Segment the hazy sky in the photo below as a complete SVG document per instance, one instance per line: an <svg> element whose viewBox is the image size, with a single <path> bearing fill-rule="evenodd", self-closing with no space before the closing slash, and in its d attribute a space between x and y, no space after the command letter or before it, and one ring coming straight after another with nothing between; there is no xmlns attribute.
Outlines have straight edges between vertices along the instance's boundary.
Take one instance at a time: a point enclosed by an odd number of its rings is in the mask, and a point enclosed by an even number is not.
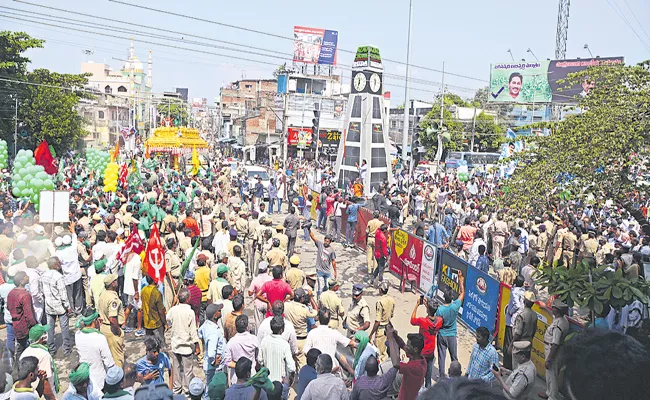
<svg viewBox="0 0 650 400"><path fill-rule="evenodd" d="M47 40L44 49L30 51L31 68L45 67L60 72L79 73L82 60L105 62L118 70L122 62L112 58L127 58L128 52L128 37L165 44L161 45L135 42L136 56L145 63L151 48L154 60L153 79L155 92L169 91L176 87L188 87L190 97L207 97L211 104L223 84L242 78L270 78L275 65L282 64L286 53L292 53L292 41L284 39L180 17L178 13L274 34L291 38L294 25L338 30L339 34L339 49L355 50L357 46L369 44L379 48L384 59L405 62L409 0L348 0L276 2L256 0L224 1L191 0L181 1L123 0L131 3L168 11L164 14L103 0L27 0L35 3L121 21L125 24L64 13L15 1L4 0L0 8L0 29L25 31L33 36ZM445 83L453 86L449 89L464 97L471 97L475 89L487 84L490 63L512 61L506 50L511 49L516 59L535 60L528 47L541 59L554 57L558 1L467 0L463 1L413 0L414 8L411 64L440 70L444 59L447 71L480 79L482 81L446 75ZM643 30L638 21L650 21L650 2L646 0L573 0L571 4L566 58L590 57L583 47L586 42L595 56L624 56L628 64L650 59L650 25ZM87 21L96 29L76 26L81 30L98 31L98 24L151 33L155 38L121 32L103 32L120 38L97 35L11 19L7 13L15 11L3 7L30 10L30 18L56 25L67 25L62 22L49 21L40 13ZM181 34L146 30L141 24L275 51L276 58L230 51L213 47L231 45L203 40L209 47L167 41L159 35L195 40ZM413 83L411 97L426 101L439 91L440 73L413 67L412 77L421 81ZM393 104L403 101L404 79L386 78L385 89L392 91ZM386 73L404 75L405 65L393 62L384 62ZM338 62L351 65L352 54L339 51ZM169 46L187 47L224 56L187 51ZM260 60L272 65L234 59L230 56ZM95 51L91 56L83 55L83 48ZM343 71L345 81L349 82L350 71ZM634 33L625 20L634 28L645 44ZM253 53L261 51L236 47Z"/></svg>

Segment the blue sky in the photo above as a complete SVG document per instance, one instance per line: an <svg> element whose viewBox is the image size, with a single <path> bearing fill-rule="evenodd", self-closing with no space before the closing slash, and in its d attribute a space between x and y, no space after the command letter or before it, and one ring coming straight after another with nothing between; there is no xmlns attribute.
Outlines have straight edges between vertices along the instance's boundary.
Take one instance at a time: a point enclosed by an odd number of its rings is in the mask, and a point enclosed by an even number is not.
<svg viewBox="0 0 650 400"><path fill-rule="evenodd" d="M133 30L143 30L141 24L287 53L292 51L292 41L183 18L174 14L180 13L284 36L291 37L294 25L339 30L339 49L354 50L360 45L370 44L378 47L384 59L405 61L408 18L408 0L331 0L327 2L274 2L255 0L225 1L190 0L182 1L124 0L132 3L167 10L167 15L103 0L27 0L34 3L129 22ZM452 2L436 0L414 0L412 48L412 64L441 70L444 59L447 71L485 80L480 81L446 75L445 83L453 86L450 90L464 97L471 97L475 89L487 84L490 63L511 61L507 50L511 49L516 59L535 60L526 50L530 47L540 59L553 58L557 18L557 1L469 0ZM571 0L567 58L590 56L583 47L586 42L595 56L624 56L628 64L650 59L650 26L643 31L637 21L650 21L650 3L646 0ZM153 50L154 64L153 80L155 92L169 91L174 87L189 87L190 97L207 97L210 104L225 83L242 78L271 78L274 66L233 59L229 55L261 60L280 65L283 60L179 43L174 45L225 54L221 57L162 46L135 42L136 55L146 63L149 49ZM0 29L23 30L36 37L46 39L45 48L28 52L34 68L44 67L60 72L79 73L81 61L107 62L117 70L122 63L112 58L127 58L128 40L94 35L10 19L0 15ZM439 91L440 73L413 67L412 77L428 82L413 83L412 97L427 101ZM117 26L114 22L91 19L6 0L3 6ZM404 80L388 78L384 89L392 91L393 105L403 101ZM386 73L403 75L406 69L403 64L384 62ZM353 55L339 51L339 63L351 64ZM645 42L647 49L620 15L619 11ZM161 38L134 37L169 44ZM94 50L92 57L82 54L83 49ZM343 71L344 81L349 82L350 71ZM0 8L0 14L15 11ZM129 33L113 33L128 38ZM183 36L158 32L170 36Z"/></svg>

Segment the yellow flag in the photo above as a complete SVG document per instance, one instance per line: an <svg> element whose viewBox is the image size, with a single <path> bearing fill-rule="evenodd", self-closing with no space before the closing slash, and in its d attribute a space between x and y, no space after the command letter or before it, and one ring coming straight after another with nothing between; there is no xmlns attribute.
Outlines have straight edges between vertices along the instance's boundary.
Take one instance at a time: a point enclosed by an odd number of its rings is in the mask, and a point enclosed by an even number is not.
<svg viewBox="0 0 650 400"><path fill-rule="evenodd" d="M196 147L194 147L192 153L192 163L193 167L192 171L192 175L196 175L199 173L200 167L200 162L198 154Z"/></svg>

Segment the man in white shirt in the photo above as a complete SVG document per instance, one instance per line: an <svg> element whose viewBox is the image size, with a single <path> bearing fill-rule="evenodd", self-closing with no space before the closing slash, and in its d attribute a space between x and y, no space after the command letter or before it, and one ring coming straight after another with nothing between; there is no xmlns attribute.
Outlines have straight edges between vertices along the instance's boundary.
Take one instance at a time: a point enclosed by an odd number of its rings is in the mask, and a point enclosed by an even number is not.
<svg viewBox="0 0 650 400"><path fill-rule="evenodd" d="M268 378L272 381L288 382L290 386L296 370L296 366L289 344L282 336L285 324L284 319L280 316L273 316L270 322L271 333L262 340L258 357L258 362L269 369L269 374Z"/></svg>
<svg viewBox="0 0 650 400"><path fill-rule="evenodd" d="M125 313L125 325L121 328L127 333L132 331L133 329L126 326L126 321L128 321L130 313L134 310L136 311L137 329L134 336L144 336L145 332L142 326L143 317L142 310L142 301L140 297L140 282L142 278L141 265L141 259L139 255L133 252L126 255L126 261L124 269L124 293L128 296Z"/></svg>
<svg viewBox="0 0 650 400"><path fill-rule="evenodd" d="M75 326L80 329L75 334L75 345L79 355L79 362L87 362L90 366L90 378L96 390L101 391L104 386L104 382L108 370L115 365L108 344L106 337L98 330L100 326L99 314L93 308L87 308L82 316Z"/></svg>
<svg viewBox="0 0 650 400"><path fill-rule="evenodd" d="M316 348L324 354L328 354L334 361L334 365L338 367L338 362L336 357L337 345L355 347L354 340L349 339L337 330L333 329L328 326L330 319L330 314L329 310L321 309L318 314L319 326L309 331L303 347L303 353L306 354L311 348Z"/></svg>
<svg viewBox="0 0 650 400"><path fill-rule="evenodd" d="M292 354L297 357L299 350L297 344L297 338L294 326L290 321L284 318L284 328L281 336L289 343ZM262 342L264 338L272 333L270 323L273 317L268 317L262 321L262 322L258 328L257 336L260 343ZM284 313L284 303L278 299L272 305L272 310L273 316L282 316Z"/></svg>
<svg viewBox="0 0 650 400"><path fill-rule="evenodd" d="M78 242L75 234L67 234L61 238L61 245L56 248L55 255L59 260L61 264L61 270L66 288L71 310L77 315L81 313L84 305L85 296L83 290L82 278L80 264L78 258Z"/></svg>

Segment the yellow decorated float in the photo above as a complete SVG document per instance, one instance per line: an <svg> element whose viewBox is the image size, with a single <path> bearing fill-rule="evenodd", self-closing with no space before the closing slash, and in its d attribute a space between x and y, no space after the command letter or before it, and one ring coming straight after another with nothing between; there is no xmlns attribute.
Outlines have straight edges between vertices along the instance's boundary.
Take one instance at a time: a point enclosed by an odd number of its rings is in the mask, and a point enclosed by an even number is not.
<svg viewBox="0 0 650 400"><path fill-rule="evenodd" d="M168 154L170 158L170 164L175 170L179 170L179 156L190 155L194 149L201 153L207 152L208 147L208 143L200 137L198 129L182 127L159 127L154 130L153 136L145 141L145 148L148 153L159 153Z"/></svg>

